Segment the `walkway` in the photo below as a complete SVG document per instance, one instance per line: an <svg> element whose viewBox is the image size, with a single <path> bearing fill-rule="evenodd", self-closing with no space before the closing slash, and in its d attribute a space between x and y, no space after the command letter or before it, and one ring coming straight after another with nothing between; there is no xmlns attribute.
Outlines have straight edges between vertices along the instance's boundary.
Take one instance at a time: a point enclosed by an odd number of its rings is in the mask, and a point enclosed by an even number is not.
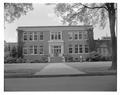
<svg viewBox="0 0 120 95"><path fill-rule="evenodd" d="M39 72L37 72L33 75L62 75L65 74L63 75L67 74L65 75L72 74L85 74L85 72L83 72L71 67L72 66L69 66L63 63L53 63L46 66L46 67Z"/></svg>

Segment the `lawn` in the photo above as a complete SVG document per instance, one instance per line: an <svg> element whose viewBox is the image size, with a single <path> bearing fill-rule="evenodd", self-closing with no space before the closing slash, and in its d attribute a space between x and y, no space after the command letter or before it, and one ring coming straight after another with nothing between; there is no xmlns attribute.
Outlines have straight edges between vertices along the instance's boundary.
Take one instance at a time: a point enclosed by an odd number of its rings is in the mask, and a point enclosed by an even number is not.
<svg viewBox="0 0 120 95"><path fill-rule="evenodd" d="M4 74L5 78L7 75L8 77L11 76L31 76L35 74L37 72L39 72L45 68L43 67L45 67L50 64L53 64L51 63L26 63L22 64L5 64L4 67ZM101 75L108 74L116 74L116 71L114 70L109 70L110 66L111 66L112 62L81 62L83 63L79 62L73 62L69 63L62 63L65 64L80 71L85 72L87 74L103 74ZM55 63L58 64L60 63ZM55 68L54 66L53 69Z"/></svg>
<svg viewBox="0 0 120 95"><path fill-rule="evenodd" d="M112 62L110 61L108 62L85 62L79 63L81 62L73 63L68 63L66 64L74 68L87 73L91 74L95 74L100 73L98 74L103 74L116 73L116 71L115 70L111 70L109 69L111 66Z"/></svg>
<svg viewBox="0 0 120 95"><path fill-rule="evenodd" d="M4 75L7 76L12 76L10 75L19 76L26 76L27 74L27 76L35 74L35 73L40 71L47 65L49 64L47 63L37 63L33 64L29 63L31 64L27 63L23 63L25 64L5 64L4 67Z"/></svg>

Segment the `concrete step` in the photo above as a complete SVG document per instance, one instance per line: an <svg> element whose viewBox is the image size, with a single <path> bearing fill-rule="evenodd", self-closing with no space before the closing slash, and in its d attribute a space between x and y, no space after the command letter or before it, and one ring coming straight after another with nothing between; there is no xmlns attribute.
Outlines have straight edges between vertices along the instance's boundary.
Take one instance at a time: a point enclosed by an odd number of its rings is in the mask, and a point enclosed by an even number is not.
<svg viewBox="0 0 120 95"><path fill-rule="evenodd" d="M59 62L63 62L63 57L51 57L50 60L50 62L54 63Z"/></svg>

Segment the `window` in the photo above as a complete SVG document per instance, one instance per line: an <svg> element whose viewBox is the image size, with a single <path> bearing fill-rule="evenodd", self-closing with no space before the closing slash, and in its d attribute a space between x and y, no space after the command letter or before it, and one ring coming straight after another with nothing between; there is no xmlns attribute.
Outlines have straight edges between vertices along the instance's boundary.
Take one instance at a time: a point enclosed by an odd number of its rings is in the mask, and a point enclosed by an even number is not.
<svg viewBox="0 0 120 95"><path fill-rule="evenodd" d="M53 51L54 55L59 56L57 55L61 54L61 46L60 45L56 45L54 46L53 47Z"/></svg>
<svg viewBox="0 0 120 95"><path fill-rule="evenodd" d="M34 40L33 39L33 33L31 31L29 38L30 41Z"/></svg>
<svg viewBox="0 0 120 95"><path fill-rule="evenodd" d="M38 53L43 54L43 46L41 44L40 48L40 52Z"/></svg>
<svg viewBox="0 0 120 95"><path fill-rule="evenodd" d="M40 40L43 40L43 32L40 32Z"/></svg>
<svg viewBox="0 0 120 95"><path fill-rule="evenodd" d="M54 38L54 34L51 34L51 40L55 39Z"/></svg>
<svg viewBox="0 0 120 95"><path fill-rule="evenodd" d="M55 34L55 40L57 40L57 31Z"/></svg>
<svg viewBox="0 0 120 95"><path fill-rule="evenodd" d="M80 53L84 52L82 50L82 45L79 45L79 53Z"/></svg>
<svg viewBox="0 0 120 95"><path fill-rule="evenodd" d="M69 53L72 53L72 45L69 45Z"/></svg>
<svg viewBox="0 0 120 95"><path fill-rule="evenodd" d="M75 53L82 53L83 52L82 49L82 45L80 45L76 44L75 47Z"/></svg>
<svg viewBox="0 0 120 95"><path fill-rule="evenodd" d="M89 51L88 45L85 45L85 53L88 53Z"/></svg>
<svg viewBox="0 0 120 95"><path fill-rule="evenodd" d="M61 38L61 34L62 33L58 32L58 37L59 41Z"/></svg>
<svg viewBox="0 0 120 95"><path fill-rule="evenodd" d="M68 32L69 40L72 40L73 38L73 33L72 32Z"/></svg>
<svg viewBox="0 0 120 95"><path fill-rule="evenodd" d="M26 54L27 54L27 47L24 47L23 49L23 53Z"/></svg>
<svg viewBox="0 0 120 95"><path fill-rule="evenodd" d="M24 32L24 36L23 37L25 42L27 39L27 34L28 33Z"/></svg>
<svg viewBox="0 0 120 95"><path fill-rule="evenodd" d="M54 46L54 50L57 49L55 50L59 53L61 53L61 46Z"/></svg>
<svg viewBox="0 0 120 95"><path fill-rule="evenodd" d="M82 32L77 32L73 35L75 36L75 40L79 40L82 39Z"/></svg>
<svg viewBox="0 0 120 95"><path fill-rule="evenodd" d="M38 46L36 45L32 46L29 47L30 54L38 54Z"/></svg>
<svg viewBox="0 0 120 95"><path fill-rule="evenodd" d="M29 48L30 54L33 54L33 46L29 46L31 47Z"/></svg>
<svg viewBox="0 0 120 95"><path fill-rule="evenodd" d="M37 46L35 44L34 49L34 54L37 54Z"/></svg>
<svg viewBox="0 0 120 95"><path fill-rule="evenodd" d="M37 40L37 32L34 32L34 40Z"/></svg>
<svg viewBox="0 0 120 95"><path fill-rule="evenodd" d="M61 32L51 32L50 36L51 34L51 40L61 40L62 39L62 35Z"/></svg>
<svg viewBox="0 0 120 95"><path fill-rule="evenodd" d="M82 39L82 32L79 32L79 39Z"/></svg>
<svg viewBox="0 0 120 95"><path fill-rule="evenodd" d="M78 53L78 45L75 45L75 53Z"/></svg>
<svg viewBox="0 0 120 95"><path fill-rule="evenodd" d="M61 53L61 46L58 46L58 53Z"/></svg>
<svg viewBox="0 0 120 95"><path fill-rule="evenodd" d="M75 40L79 39L78 38L78 34L76 32L75 34Z"/></svg>

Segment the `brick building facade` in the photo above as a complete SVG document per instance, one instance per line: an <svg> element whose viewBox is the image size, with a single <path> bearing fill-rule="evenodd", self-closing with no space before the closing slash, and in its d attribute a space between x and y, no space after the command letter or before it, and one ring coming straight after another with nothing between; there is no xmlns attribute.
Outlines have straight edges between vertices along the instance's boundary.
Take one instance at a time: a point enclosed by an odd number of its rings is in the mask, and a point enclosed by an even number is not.
<svg viewBox="0 0 120 95"><path fill-rule="evenodd" d="M31 26L33 27L27 26L29 27L19 27L17 28L18 34L18 57L24 57L25 59L34 60L38 60L43 56L47 56L49 62L60 62L65 61L65 56L72 56L74 61L75 60L77 59L79 60L81 56L84 60L85 59L88 57L89 57L89 53L94 50L95 46L94 48L93 30L93 27L91 26L37 26Z"/></svg>

